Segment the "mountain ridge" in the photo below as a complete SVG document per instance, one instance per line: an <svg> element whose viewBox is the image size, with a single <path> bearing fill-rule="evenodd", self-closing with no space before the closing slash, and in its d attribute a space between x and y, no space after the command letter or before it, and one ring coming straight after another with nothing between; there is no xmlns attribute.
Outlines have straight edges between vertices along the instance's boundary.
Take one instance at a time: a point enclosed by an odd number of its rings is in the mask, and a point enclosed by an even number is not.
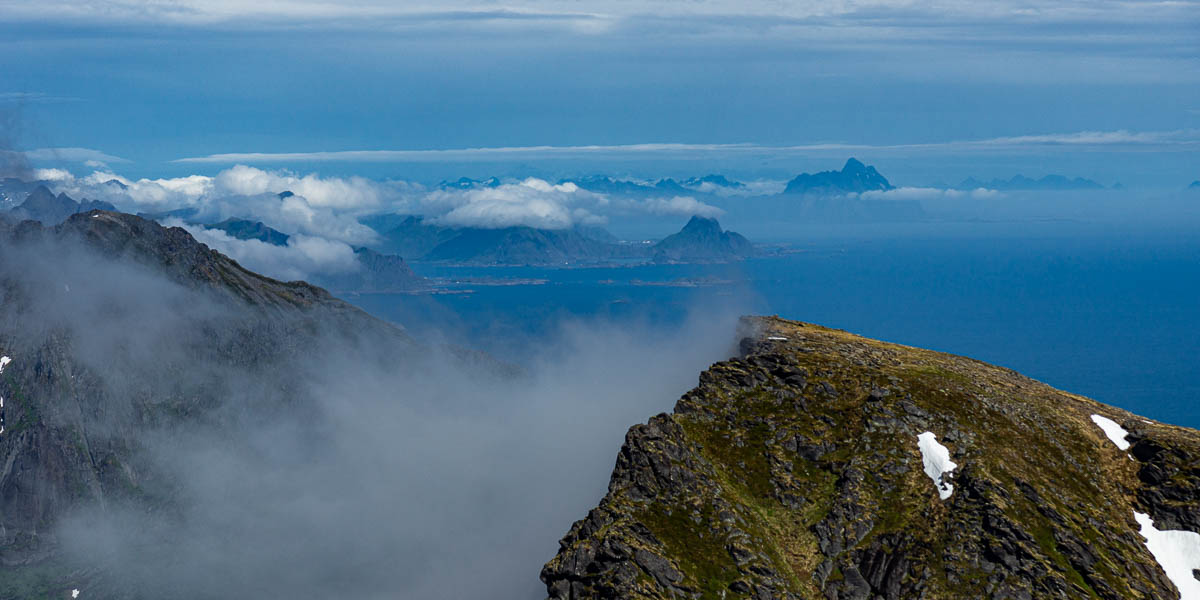
<svg viewBox="0 0 1200 600"><path fill-rule="evenodd" d="M698 597L755 598L1093 598L1178 597L1176 585L1192 586L1189 579L1168 577L1141 533L1154 529L1190 532L1200 550L1200 432L1153 422L972 359L876 341L814 325L766 317L743 319L744 337L734 358L713 365L669 412L628 430L603 500L569 530L541 574L550 599ZM923 439L928 436L947 453L932 463ZM1110 434L1098 426L1106 419L1123 433Z"/></svg>

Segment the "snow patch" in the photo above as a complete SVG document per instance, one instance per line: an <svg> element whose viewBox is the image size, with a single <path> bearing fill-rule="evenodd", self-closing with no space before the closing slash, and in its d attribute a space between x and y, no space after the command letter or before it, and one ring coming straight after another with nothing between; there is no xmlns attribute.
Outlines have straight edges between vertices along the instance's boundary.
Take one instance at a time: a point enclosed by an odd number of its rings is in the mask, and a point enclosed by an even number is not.
<svg viewBox="0 0 1200 600"><path fill-rule="evenodd" d="M788 338L784 337L776 336L770 336L766 339L772 341L787 341Z"/></svg>
<svg viewBox="0 0 1200 600"><path fill-rule="evenodd" d="M1180 600L1200 600L1200 582L1193 574L1193 569L1200 569L1200 533L1178 530L1159 530L1154 527L1152 519L1146 514L1134 511L1135 519L1141 528L1139 533L1146 539L1145 544L1167 576L1178 589L1180 593Z"/></svg>
<svg viewBox="0 0 1200 600"><path fill-rule="evenodd" d="M937 436L933 433L928 431L918 435L918 445L922 455L924 470L937 487L940 499L944 500L950 497L953 491L953 485L947 481L947 477L958 465L950 460L949 450L937 441Z"/></svg>
<svg viewBox="0 0 1200 600"><path fill-rule="evenodd" d="M1121 450L1126 450L1132 445L1125 439L1129 432L1114 421L1105 417L1095 414L1090 416L1094 423L1101 428L1110 440Z"/></svg>
<svg viewBox="0 0 1200 600"><path fill-rule="evenodd" d="M78 598L80 591L77 589L72 589L71 594L71 598Z"/></svg>
<svg viewBox="0 0 1200 600"><path fill-rule="evenodd" d="M0 395L0 435L5 431L3 410L4 404L4 398ZM12 360L9 356L0 356L0 374L2 374L4 369Z"/></svg>

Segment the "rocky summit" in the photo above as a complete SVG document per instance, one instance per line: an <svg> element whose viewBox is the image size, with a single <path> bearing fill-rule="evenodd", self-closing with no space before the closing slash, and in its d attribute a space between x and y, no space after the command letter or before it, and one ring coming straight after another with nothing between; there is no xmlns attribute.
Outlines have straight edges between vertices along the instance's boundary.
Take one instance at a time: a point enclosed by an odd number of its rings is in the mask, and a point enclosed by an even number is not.
<svg viewBox="0 0 1200 600"><path fill-rule="evenodd" d="M1200 432L1157 423L971 359L867 339L836 330L774 318L746 318L738 356L712 366L673 409L629 430L601 504L572 526L541 575L551 599L618 598L775 598L804 599L995 598L1190 598L1200 587L1200 474Z"/></svg>

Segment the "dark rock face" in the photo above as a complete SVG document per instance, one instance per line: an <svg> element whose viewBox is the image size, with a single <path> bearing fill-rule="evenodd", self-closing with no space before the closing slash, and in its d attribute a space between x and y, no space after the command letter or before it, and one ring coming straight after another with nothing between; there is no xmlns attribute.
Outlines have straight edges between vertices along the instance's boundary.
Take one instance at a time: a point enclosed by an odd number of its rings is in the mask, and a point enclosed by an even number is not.
<svg viewBox="0 0 1200 600"><path fill-rule="evenodd" d="M563 537L558 555L540 573L551 599L620 598L798 598L827 599L990 598L1175 598L1179 595L1145 546L1132 513L1148 512L1158 528L1200 532L1199 432L1142 421L1123 411L1053 389L1007 370L968 359L868 340L838 331L776 319L747 319L739 357L712 366L673 411L629 429L603 501ZM954 491L943 501L925 470L917 436L932 431L958 467L949 475ZM1114 446L1089 417L1104 414L1130 431L1132 460Z"/></svg>
<svg viewBox="0 0 1200 600"><path fill-rule="evenodd" d="M805 173L799 175L788 183L785 189L784 194L810 194L827 195L889 190L894 188L873 166L868 166L853 158L849 158L841 171L825 171L813 174Z"/></svg>
<svg viewBox="0 0 1200 600"><path fill-rule="evenodd" d="M663 239L653 247L653 257L656 262L674 262L704 260L735 260L753 255L755 251L754 247L746 238L735 232L722 230L720 225L715 219L693 216L680 232Z"/></svg>

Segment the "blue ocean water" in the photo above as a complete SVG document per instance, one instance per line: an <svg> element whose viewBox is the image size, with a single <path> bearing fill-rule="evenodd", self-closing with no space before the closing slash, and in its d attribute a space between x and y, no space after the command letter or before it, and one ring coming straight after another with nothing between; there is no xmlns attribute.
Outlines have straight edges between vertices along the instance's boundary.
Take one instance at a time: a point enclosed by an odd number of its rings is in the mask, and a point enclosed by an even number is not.
<svg viewBox="0 0 1200 600"><path fill-rule="evenodd" d="M637 326L679 324L687 314L705 310L772 314L844 329L874 338L960 354L1008 367L1047 383L1169 423L1200 428L1200 235L1190 228L1101 226L1057 223L979 224L822 228L798 232L788 254L727 265L657 265L598 268L458 268L417 265L418 271L430 277L546 281L503 286L463 284L471 293L411 296L369 295L348 298L372 313L405 325L420 336L443 331L451 340L519 359L566 319L600 319Z"/></svg>

